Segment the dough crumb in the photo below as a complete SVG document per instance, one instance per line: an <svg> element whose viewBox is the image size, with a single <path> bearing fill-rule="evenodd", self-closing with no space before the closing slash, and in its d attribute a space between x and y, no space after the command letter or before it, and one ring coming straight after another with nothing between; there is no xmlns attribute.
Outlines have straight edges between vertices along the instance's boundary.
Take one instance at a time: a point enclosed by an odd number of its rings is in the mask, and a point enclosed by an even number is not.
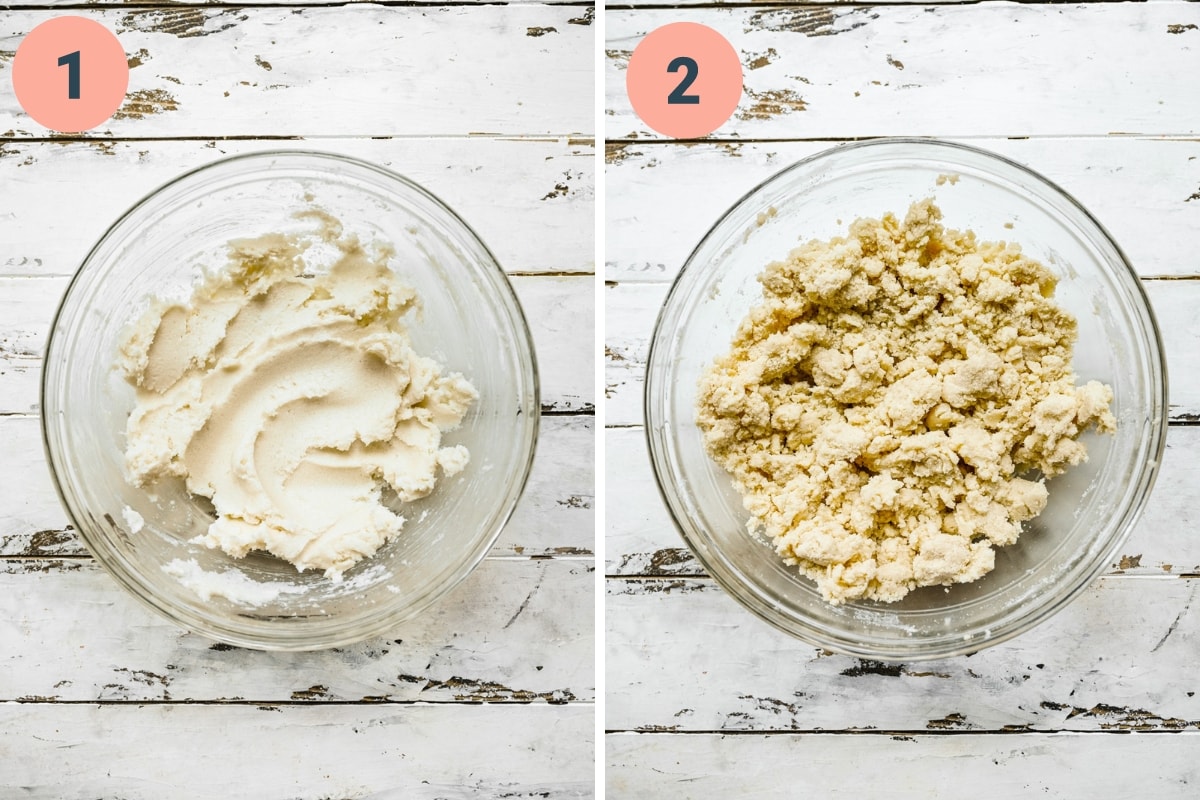
<svg viewBox="0 0 1200 800"><path fill-rule="evenodd" d="M927 198L912 205L902 221L891 214L852 222L848 236L805 243L759 275L764 297L740 324L728 353L718 357L700 380L697 419L708 454L731 475L751 516L749 527L766 531L783 560L816 582L826 600L834 604L855 600L897 601L917 587L976 581L994 567L994 548L1016 542L1023 522L1043 512L1049 495L1044 481L1087 459L1086 447L1077 439L1088 427L1107 433L1115 431L1111 388L1095 381L1079 386L1071 367L1076 320L1054 302L1055 275L1012 243L976 241L974 233L943 228L941 210Z"/></svg>
<svg viewBox="0 0 1200 800"><path fill-rule="evenodd" d="M122 507L121 514L126 523L129 527L129 533L134 534L140 533L144 529L145 521L143 517L137 511L126 505Z"/></svg>
<svg viewBox="0 0 1200 800"><path fill-rule="evenodd" d="M228 570L221 572L207 572L193 559L186 560L175 559L161 567L164 572L174 578L204 601L209 601L216 597L221 597L238 604L253 607L259 607L275 601L282 595L300 594L304 591L303 587L280 582L257 582L236 570Z"/></svg>

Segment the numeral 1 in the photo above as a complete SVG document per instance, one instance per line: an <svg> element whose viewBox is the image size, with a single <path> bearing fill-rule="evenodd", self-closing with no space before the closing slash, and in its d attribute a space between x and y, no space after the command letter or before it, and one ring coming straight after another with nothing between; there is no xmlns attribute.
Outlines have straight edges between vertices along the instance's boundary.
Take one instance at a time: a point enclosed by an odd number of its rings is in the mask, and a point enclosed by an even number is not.
<svg viewBox="0 0 1200 800"><path fill-rule="evenodd" d="M78 50L59 57L57 62L58 66L68 66L68 99L80 99L80 58L81 54Z"/></svg>

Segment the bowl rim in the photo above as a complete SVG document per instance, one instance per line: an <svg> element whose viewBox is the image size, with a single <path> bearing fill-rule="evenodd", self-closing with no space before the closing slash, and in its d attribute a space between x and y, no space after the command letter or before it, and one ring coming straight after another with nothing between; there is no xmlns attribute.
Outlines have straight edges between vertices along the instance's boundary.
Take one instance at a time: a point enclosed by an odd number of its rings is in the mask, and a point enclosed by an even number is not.
<svg viewBox="0 0 1200 800"><path fill-rule="evenodd" d="M394 170L351 155L314 149L277 147L222 157L185 171L151 189L119 215L94 242L70 278L53 314L46 340L39 386L39 428L51 480L63 510L90 554L118 584L143 605L178 626L218 642L250 649L277 651L304 651L336 648L379 636L426 611L470 576L485 559L510 520L527 486L538 444L541 420L541 389L536 350L528 320L508 274L479 234L449 205L419 183ZM363 618L349 631L336 636L333 629L320 629L316 635L295 630L276 638L245 632L224 621L204 619L173 604L161 602L156 594L144 590L121 560L108 551L104 535L94 536L67 496L51 441L47 403L49 366L61 318L78 283L97 253L131 218L171 190L202 175L260 161L259 175L268 175L272 164L281 160L312 161L347 164L397 184L396 191L411 191L427 202L450 223L459 227L469 242L480 249L486 260L482 268L494 272L495 283L503 293L500 300L514 324L515 344L522 360L528 360L530 406L523 410L527 418L527 452L510 491L506 509L494 519L491 531L477 543L456 573L405 607Z"/></svg>
<svg viewBox="0 0 1200 800"><path fill-rule="evenodd" d="M931 137L878 137L840 143L800 159L767 177L743 194L720 215L699 240L672 281L656 317L649 342L642 398L644 436L658 492L681 538L707 574L733 599L772 627L812 645L848 655L889 662L916 662L970 654L1009 640L1045 621L1080 595L1099 576L1128 537L1144 509L1160 469L1169 423L1167 360L1159 326L1144 285L1126 254L1099 220L1068 191L1035 170L1005 156L973 145ZM729 218L760 193L813 163L850 151L913 145L931 151L962 152L1012 168L1068 203L1115 253L1128 275L1135 304L1153 341L1146 343L1152 366L1162 378L1149 387L1152 401L1147 457L1138 474L1132 500L1121 511L1121 518L1110 541L1090 566L1076 571L1066 587L1046 595L1050 600L1035 605L1033 613L1008 611L982 636L922 640L916 649L887 648L865 643L860 639L830 633L804 619L783 613L779 608L758 595L758 586L699 541L695 541L684 521L688 515L675 503L665 458L656 439L653 395L658 385L654 366L666 344L663 335L663 324L699 254ZM691 521L697 530L705 527Z"/></svg>

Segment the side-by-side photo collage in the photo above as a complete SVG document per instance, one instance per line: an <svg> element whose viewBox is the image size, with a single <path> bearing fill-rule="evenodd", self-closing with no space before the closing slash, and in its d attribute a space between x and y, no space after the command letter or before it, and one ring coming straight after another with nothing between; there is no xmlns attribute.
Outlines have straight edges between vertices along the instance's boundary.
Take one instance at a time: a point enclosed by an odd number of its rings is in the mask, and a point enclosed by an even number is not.
<svg viewBox="0 0 1200 800"><path fill-rule="evenodd" d="M33 0L0 9L0 800L728 800L732 798L1193 800L1200 785L1200 613L1200 273L1200 4L1187 0L805 2L508 0Z"/></svg>

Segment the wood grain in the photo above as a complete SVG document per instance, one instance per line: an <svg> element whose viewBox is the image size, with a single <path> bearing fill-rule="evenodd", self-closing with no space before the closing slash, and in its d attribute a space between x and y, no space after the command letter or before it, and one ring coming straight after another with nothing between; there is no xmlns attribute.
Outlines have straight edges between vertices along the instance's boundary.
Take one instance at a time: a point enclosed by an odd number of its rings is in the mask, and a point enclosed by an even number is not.
<svg viewBox="0 0 1200 800"><path fill-rule="evenodd" d="M585 415L544 416L530 479L513 515L490 554L495 557L517 556L534 557L591 555L595 542L593 465L595 444L593 418ZM78 557L88 553L69 524L52 484L41 441L40 422L36 417L0 417L0 441L4 442L5 454L0 463L0 557Z"/></svg>
<svg viewBox="0 0 1200 800"><path fill-rule="evenodd" d="M594 378L591 331L595 321L594 280L590 275L574 276L517 276L512 281L533 335L541 384L543 410L562 413L588 413L592 412ZM0 278L0 415L37 413L38 407L41 358L52 317L68 282L64 277Z"/></svg>
<svg viewBox="0 0 1200 800"><path fill-rule="evenodd" d="M645 367L650 339L658 313L665 299L669 286L661 283L635 283L608 286L605 291L605 373L606 425L641 425ZM1144 284L1159 325L1165 349L1170 386L1169 409L1171 419L1179 422L1200 420L1200 317L1196 310L1200 305L1200 280L1147 280Z"/></svg>
<svg viewBox="0 0 1200 800"><path fill-rule="evenodd" d="M0 236L6 245L0 256L0 276L72 275L89 249L124 210L156 188L187 171L223 157L272 149L314 149L357 157L392 169L423 185L457 211L493 251L501 265L511 272L531 273L594 272L594 148L586 141L515 139L400 139L338 138L307 141L132 141L2 142L0 150ZM20 224L33 218L42 224Z"/></svg>
<svg viewBox="0 0 1200 800"><path fill-rule="evenodd" d="M582 14L579 7L530 5L401 7L365 5L351 7L260 8L256 7L108 10L76 9L73 13L99 21L117 34L133 64L126 103L110 121L88 134L92 137L331 136L446 136L450 135L591 136L594 127L591 25L570 23ZM0 80L7 84L10 59L23 35L55 13L47 11L14 11L0 15ZM47 132L23 114L12 93L0 93L0 129L5 137L44 137Z"/></svg>
<svg viewBox="0 0 1200 800"><path fill-rule="evenodd" d="M490 559L425 614L392 630L388 636L333 650L296 654L273 653L234 648L182 630L129 597L92 559L0 559L0 640L6 644L0 659L0 701L104 701L173 702L225 701L258 704L298 702L449 702L542 703L591 702L595 695L592 618L594 587L592 566L584 560L536 559Z"/></svg>
<svg viewBox="0 0 1200 800"><path fill-rule="evenodd" d="M890 135L983 136L1058 136L1132 134L1191 136L1200 131L1194 89L1188 81L1162 80L1160 76L1193 74L1200 61L1200 37L1185 25L1200 23L1200 6L1175 0L1161 3L1012 4L992 3L916 7L912 5L690 8L687 19L710 26L724 35L743 58L744 95L732 118L711 136L726 139L801 139ZM609 139L658 139L632 111L625 90L625 68L632 50L646 33L679 18L679 11L640 9L606 13L606 134Z"/></svg>
<svg viewBox="0 0 1200 800"><path fill-rule="evenodd" d="M668 800L720 797L789 798L807 796L843 800L877 797L901 800L960 797L966 790L974 800L1009 800L1017 797L1076 798L1191 797L1200 774L1194 755L1200 743L1200 733L1165 736L1127 736L1062 733L1013 736L973 735L854 736L809 734L760 736L631 734L607 736L606 796L612 800L647 797Z"/></svg>
<svg viewBox="0 0 1200 800"><path fill-rule="evenodd" d="M39 798L121 798L125 800L156 800L165 796L187 800L226 797L264 796L303 800L366 798L377 800L465 800L473 797L558 799L592 797L592 721L589 707L389 706L283 707L107 704L103 705L0 705L0 751L6 756L3 780L15 796Z"/></svg>
<svg viewBox="0 0 1200 800"><path fill-rule="evenodd" d="M632 143L607 145L606 183L621 202L606 205L606 280L625 283L672 280L707 230L749 190L792 163L839 144L833 141L758 143ZM1200 276L1200 264L1193 254L1200 248L1200 195L1200 167L1200 140L1145 138L978 138L964 142L1011 158L1046 176L1077 198L1111 232L1141 276ZM877 214L888 209L864 209L864 214Z"/></svg>
<svg viewBox="0 0 1200 800"><path fill-rule="evenodd" d="M679 535L665 504L660 498L651 467L642 427L607 429L605 439L605 492L623 501L608 505L605 517L606 573L611 576L697 577L705 574ZM1171 426L1168 432L1166 451L1152 497L1118 557L1108 568L1109 573L1142 576L1200 576L1200 539L1194 535L1200 517L1200 426Z"/></svg>

